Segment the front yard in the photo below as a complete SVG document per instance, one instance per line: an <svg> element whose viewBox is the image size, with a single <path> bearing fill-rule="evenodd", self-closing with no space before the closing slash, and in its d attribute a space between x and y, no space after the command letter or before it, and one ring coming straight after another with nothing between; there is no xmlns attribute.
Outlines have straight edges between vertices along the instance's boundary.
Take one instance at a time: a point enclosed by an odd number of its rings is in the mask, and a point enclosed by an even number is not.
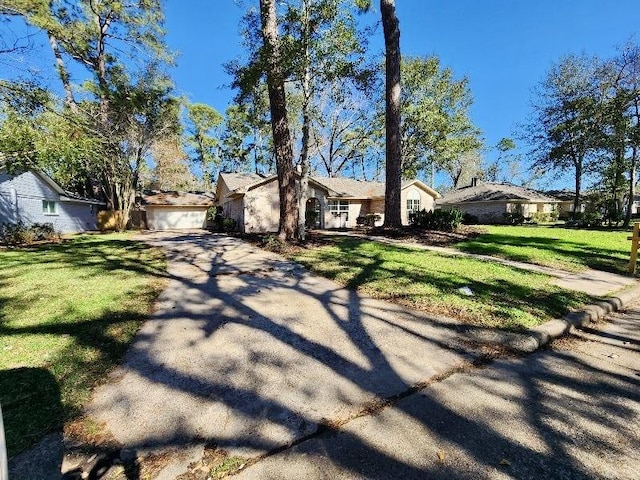
<svg viewBox="0 0 640 480"><path fill-rule="evenodd" d="M571 310L587 303L590 299L587 295L562 289L552 284L552 278L545 275L519 270L495 263L474 259L443 255L422 250L347 237L331 237L318 244L294 250L288 256L321 275L332 279L343 285L373 297L394 301L431 314L449 316L477 325L510 329L526 328L563 315ZM467 295L458 289L468 287L474 295Z"/></svg>
<svg viewBox="0 0 640 480"><path fill-rule="evenodd" d="M477 237L459 243L453 246L468 253L483 254L572 271L579 271L590 268L625 274L628 267L631 243L627 238L632 232L628 231L593 230L543 226L482 226L486 232Z"/></svg>
<svg viewBox="0 0 640 480"><path fill-rule="evenodd" d="M163 284L165 262L161 252L129 239L126 234L76 236L61 243L32 248L0 250L0 400L4 416L9 456L35 443L45 434L58 429L65 423L78 417L94 386L118 363L140 325L150 312L151 306Z"/></svg>

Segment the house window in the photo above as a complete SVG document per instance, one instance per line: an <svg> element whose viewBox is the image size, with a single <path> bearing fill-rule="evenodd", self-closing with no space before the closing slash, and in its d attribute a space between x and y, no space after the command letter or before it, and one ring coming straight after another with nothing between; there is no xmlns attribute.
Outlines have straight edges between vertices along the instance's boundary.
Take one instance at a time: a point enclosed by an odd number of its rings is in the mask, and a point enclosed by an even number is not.
<svg viewBox="0 0 640 480"><path fill-rule="evenodd" d="M329 200L328 204L329 212L336 216L343 214L345 214L348 220L349 202L345 200Z"/></svg>
<svg viewBox="0 0 640 480"><path fill-rule="evenodd" d="M42 203L43 214L46 215L57 215L57 206L55 201L45 200L43 200Z"/></svg>
<svg viewBox="0 0 640 480"><path fill-rule="evenodd" d="M420 193L416 190L413 189L408 192L407 197L407 212L410 213L420 211L421 207L420 202Z"/></svg>

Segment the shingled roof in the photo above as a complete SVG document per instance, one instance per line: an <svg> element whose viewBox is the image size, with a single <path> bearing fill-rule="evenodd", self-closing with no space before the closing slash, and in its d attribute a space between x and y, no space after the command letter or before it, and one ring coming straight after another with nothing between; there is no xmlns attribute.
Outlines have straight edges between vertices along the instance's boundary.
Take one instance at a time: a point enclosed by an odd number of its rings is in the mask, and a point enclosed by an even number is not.
<svg viewBox="0 0 640 480"><path fill-rule="evenodd" d="M552 203L558 203L558 200L535 190L524 187L503 183L491 183L487 182L476 185L453 190L445 194L442 199L438 200L438 204L455 204L471 202L512 201L520 201Z"/></svg>
<svg viewBox="0 0 640 480"><path fill-rule="evenodd" d="M573 201L575 197L575 191L567 190L550 190L543 193L554 198L561 201Z"/></svg>
<svg viewBox="0 0 640 480"><path fill-rule="evenodd" d="M152 191L150 192L145 192L142 198L143 205L168 206L209 206L213 205L215 201L215 197L212 193L206 192L191 192L169 191Z"/></svg>
<svg viewBox="0 0 640 480"><path fill-rule="evenodd" d="M327 189L329 197L338 197L359 199L368 198L380 198L385 196L385 183L381 182L359 180L350 178L336 177L327 177L311 176L309 180ZM231 192L243 194L254 185L256 186L267 182L277 180L275 175L268 176L251 173L221 173L220 176ZM418 181L416 180L402 182L402 189ZM433 191L435 196L439 196L438 192ZM431 190L429 186L422 187Z"/></svg>
<svg viewBox="0 0 640 480"><path fill-rule="evenodd" d="M223 179L230 191L234 191L261 181L269 177L262 175L254 173L235 173L223 172L219 174L222 180Z"/></svg>
<svg viewBox="0 0 640 480"><path fill-rule="evenodd" d="M383 197L385 193L385 184L380 182L364 181L348 178L310 177L316 182L326 187L340 197L362 198Z"/></svg>

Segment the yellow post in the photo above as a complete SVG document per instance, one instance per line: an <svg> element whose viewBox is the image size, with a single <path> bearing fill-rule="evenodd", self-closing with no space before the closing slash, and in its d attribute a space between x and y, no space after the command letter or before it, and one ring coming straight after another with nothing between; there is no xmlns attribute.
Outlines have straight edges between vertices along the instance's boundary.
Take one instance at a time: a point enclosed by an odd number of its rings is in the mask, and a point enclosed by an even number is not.
<svg viewBox="0 0 640 480"><path fill-rule="evenodd" d="M635 222L633 230L633 236L630 238L632 242L629 269L629 273L634 274L636 273L636 268L638 253L638 249L640 241L640 222Z"/></svg>

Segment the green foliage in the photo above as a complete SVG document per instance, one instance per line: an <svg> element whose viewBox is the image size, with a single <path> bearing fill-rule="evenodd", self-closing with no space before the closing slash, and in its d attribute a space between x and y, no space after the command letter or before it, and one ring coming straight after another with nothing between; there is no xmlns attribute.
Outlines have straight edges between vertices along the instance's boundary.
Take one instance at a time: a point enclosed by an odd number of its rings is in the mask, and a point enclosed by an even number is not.
<svg viewBox="0 0 640 480"><path fill-rule="evenodd" d="M262 240L261 247L269 251L278 253L282 253L286 251L288 246L286 242L285 242L275 235L266 235Z"/></svg>
<svg viewBox="0 0 640 480"><path fill-rule="evenodd" d="M513 205L511 211L505 212L503 215L507 224L512 225L521 225L527 220L524 215L524 209L522 204L518 203Z"/></svg>
<svg viewBox="0 0 640 480"><path fill-rule="evenodd" d="M453 71L449 68L442 68L438 57L432 56L427 58L413 57L404 57L402 64L402 147L404 176L415 177L418 171L427 169L433 163L439 168L445 170L456 184L461 171L460 160L463 154L477 150L481 147L480 132L471 122L468 113L473 101L467 78L455 79Z"/></svg>
<svg viewBox="0 0 640 480"><path fill-rule="evenodd" d="M459 209L453 208L449 210L443 210L441 209L428 211L425 209L419 211L409 213L409 220L410 224L421 229L451 232L455 231L462 224L463 214Z"/></svg>
<svg viewBox="0 0 640 480"><path fill-rule="evenodd" d="M0 243L11 246L27 246L37 241L56 241L60 239L60 234L56 232L52 224L42 224L36 223L29 225L21 223L14 224L6 223L0 226Z"/></svg>
<svg viewBox="0 0 640 480"><path fill-rule="evenodd" d="M462 219L462 223L465 225L475 225L479 224L479 218L475 215L470 214L466 212L463 215Z"/></svg>
<svg viewBox="0 0 640 480"><path fill-rule="evenodd" d="M187 130L188 134L187 139L188 144L193 150L195 154L194 160L200 163L203 171L207 171L211 166L220 166L220 155L218 151L220 146L219 133L218 131L223 122L223 117L212 107L206 104L201 103L187 104Z"/></svg>
<svg viewBox="0 0 640 480"><path fill-rule="evenodd" d="M226 217L222 219L222 230L225 232L231 232L236 230L236 219Z"/></svg>
<svg viewBox="0 0 640 480"><path fill-rule="evenodd" d="M557 221L559 216L557 211L553 211L551 212L536 212L532 214L530 221L532 223L538 224L543 223L553 223Z"/></svg>
<svg viewBox="0 0 640 480"><path fill-rule="evenodd" d="M370 227L370 228L375 227L375 223L381 220L381 215L376 213L369 213L362 216L358 216L356 219L356 225Z"/></svg>
<svg viewBox="0 0 640 480"><path fill-rule="evenodd" d="M29 118L32 131L19 131L8 114L3 129L7 132L15 132L18 145L8 145L14 161L28 160L53 174L65 186L89 185L98 182L112 207L123 212L120 228L125 228L142 165L156 139L175 134L180 130L178 120L179 102L171 96L172 84L163 69L173 58L164 44L163 15L160 0L136 2L79 0L75 3L11 0L8 5L15 14L21 14L25 21L47 35L56 61L56 70L65 92L64 103L39 101L41 110L30 118L13 106L20 119ZM86 79L80 91L71 84L67 61L82 68ZM0 134L0 142L7 144L12 135ZM32 103L34 96L31 92L21 95Z"/></svg>

